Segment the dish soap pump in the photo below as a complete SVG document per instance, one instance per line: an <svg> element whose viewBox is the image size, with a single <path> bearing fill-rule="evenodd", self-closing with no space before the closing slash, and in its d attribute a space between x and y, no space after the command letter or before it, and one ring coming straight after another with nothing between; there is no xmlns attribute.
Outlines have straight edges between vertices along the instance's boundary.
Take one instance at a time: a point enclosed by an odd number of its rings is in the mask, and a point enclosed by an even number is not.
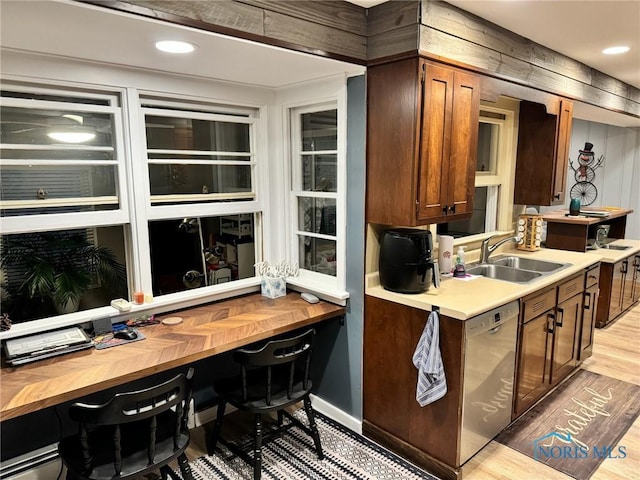
<svg viewBox="0 0 640 480"><path fill-rule="evenodd" d="M464 246L459 246L456 254L455 263L453 274L454 277L464 277L466 274L465 263L464 250Z"/></svg>

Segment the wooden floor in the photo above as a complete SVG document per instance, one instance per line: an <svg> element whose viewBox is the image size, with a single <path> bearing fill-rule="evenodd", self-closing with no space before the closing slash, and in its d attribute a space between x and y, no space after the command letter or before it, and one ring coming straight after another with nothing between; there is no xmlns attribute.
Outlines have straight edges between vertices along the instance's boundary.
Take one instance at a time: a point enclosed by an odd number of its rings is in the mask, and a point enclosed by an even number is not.
<svg viewBox="0 0 640 480"><path fill-rule="evenodd" d="M593 355L581 365L584 369L634 384L640 385L640 303L608 327L603 329L596 329L595 334ZM513 480L517 479L556 480L574 480L570 477L531 458L494 441L488 445L464 466L463 480ZM590 480L619 480L640 479L640 419L639 417L618 444L626 446L627 455L626 459L608 459L603 462Z"/></svg>
<svg viewBox="0 0 640 480"><path fill-rule="evenodd" d="M593 356L583 363L582 368L628 382L640 385L640 303L606 329L596 329L595 334ZM536 461L531 458L494 441L488 445L465 465L463 472L463 480L518 480L522 479L551 480L574 480L568 476ZM620 445L626 445L627 457L624 459L606 459L590 480L621 480L640 479L640 419L638 419L621 440ZM204 427L192 430L192 441L187 453L190 460L205 454ZM225 422L225 427L234 430L234 421Z"/></svg>

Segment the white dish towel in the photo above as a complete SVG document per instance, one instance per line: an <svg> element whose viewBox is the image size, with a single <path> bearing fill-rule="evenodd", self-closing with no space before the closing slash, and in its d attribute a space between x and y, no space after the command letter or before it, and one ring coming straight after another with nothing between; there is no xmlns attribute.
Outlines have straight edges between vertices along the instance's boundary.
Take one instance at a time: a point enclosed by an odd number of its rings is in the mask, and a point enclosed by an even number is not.
<svg viewBox="0 0 640 480"><path fill-rule="evenodd" d="M416 399L420 406L424 406L441 398L447 393L446 379L439 344L439 317L437 311L432 311L429 316L426 324L413 356L413 364L418 370L418 377L416 393Z"/></svg>

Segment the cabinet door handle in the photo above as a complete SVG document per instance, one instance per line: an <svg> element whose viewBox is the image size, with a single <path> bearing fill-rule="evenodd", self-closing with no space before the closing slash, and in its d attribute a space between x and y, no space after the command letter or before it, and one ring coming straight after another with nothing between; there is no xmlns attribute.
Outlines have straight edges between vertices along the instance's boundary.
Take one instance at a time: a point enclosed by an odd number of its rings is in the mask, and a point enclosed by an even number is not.
<svg viewBox="0 0 640 480"><path fill-rule="evenodd" d="M559 200L560 198L560 193L558 193L554 195L554 199Z"/></svg>
<svg viewBox="0 0 640 480"><path fill-rule="evenodd" d="M621 269L621 273L626 274L628 270L628 259L626 259L622 262Z"/></svg>
<svg viewBox="0 0 640 480"><path fill-rule="evenodd" d="M443 213L446 214L448 210L449 207L445 205L442 210L443 210Z"/></svg>
<svg viewBox="0 0 640 480"><path fill-rule="evenodd" d="M455 203L454 205L449 207L449 212L451 213L455 213L456 208Z"/></svg>
<svg viewBox="0 0 640 480"><path fill-rule="evenodd" d="M590 310L592 303L591 297L591 293L590 292L586 292L585 297L584 309L586 310ZM589 299L588 305L587 303L586 299Z"/></svg>
<svg viewBox="0 0 640 480"><path fill-rule="evenodd" d="M546 329L548 334L549 333L553 334L554 332L555 318L556 318L554 314L548 314L547 317L547 324ZM549 319L551 320L550 325L549 323Z"/></svg>
<svg viewBox="0 0 640 480"><path fill-rule="evenodd" d="M558 314L559 314L557 319L556 317L556 323L555 323L557 327L561 327L563 326L564 310L563 308L559 308L558 306L557 310Z"/></svg>

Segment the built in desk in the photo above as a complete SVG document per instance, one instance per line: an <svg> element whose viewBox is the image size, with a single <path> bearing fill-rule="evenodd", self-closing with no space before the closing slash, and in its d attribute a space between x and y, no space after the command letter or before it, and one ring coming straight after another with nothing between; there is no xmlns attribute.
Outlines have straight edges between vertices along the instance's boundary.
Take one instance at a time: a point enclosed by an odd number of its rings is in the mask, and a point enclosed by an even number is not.
<svg viewBox="0 0 640 480"><path fill-rule="evenodd" d="M11 367L3 364L0 373L0 420L7 420L139 379L154 374L193 363L199 360L325 320L345 314L345 308L323 301L312 305L301 299L300 294L292 292L278 299L268 299L257 293L157 316L161 320L166 317L181 316L184 321L177 325L151 325L141 329L147 339L102 350L90 349L55 357L16 367Z"/></svg>

